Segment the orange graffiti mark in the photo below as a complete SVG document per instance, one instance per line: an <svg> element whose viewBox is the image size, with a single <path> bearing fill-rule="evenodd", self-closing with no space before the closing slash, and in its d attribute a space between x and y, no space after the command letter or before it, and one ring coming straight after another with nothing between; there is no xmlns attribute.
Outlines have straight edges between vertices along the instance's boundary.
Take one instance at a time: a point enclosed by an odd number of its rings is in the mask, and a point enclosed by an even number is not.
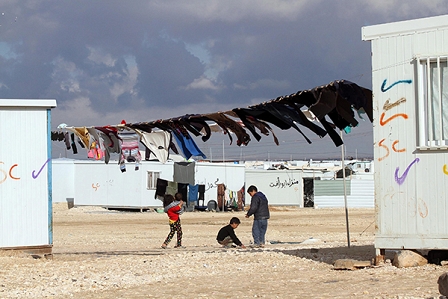
<svg viewBox="0 0 448 299"><path fill-rule="evenodd" d="M422 218L426 218L428 215L428 209L427 205L424 200L423 200L419 198L418 201L418 209L419 213Z"/></svg>
<svg viewBox="0 0 448 299"><path fill-rule="evenodd" d="M13 176L12 173L13 168L17 167L18 165L19 164L16 164L12 165L9 171L9 175L12 179L16 180L20 180L20 178Z"/></svg>
<svg viewBox="0 0 448 299"><path fill-rule="evenodd" d="M5 182L7 178L7 174L4 170L0 169L1 172L3 173L4 177L1 181L0 179L0 184L4 182L4 180ZM0 161L0 164L4 164L5 163Z"/></svg>
<svg viewBox="0 0 448 299"><path fill-rule="evenodd" d="M401 149L398 149L394 146L400 142L397 140L395 140L392 144L392 149L396 152L405 152L406 150L405 148Z"/></svg>
<svg viewBox="0 0 448 299"><path fill-rule="evenodd" d="M386 139L382 139L379 143L379 146L385 148L387 152L383 157L378 158L378 161L381 161L385 159L385 158L389 156L390 152L389 148L385 145L383 145L383 143L385 140Z"/></svg>
<svg viewBox="0 0 448 299"><path fill-rule="evenodd" d="M95 186L92 182L92 188L95 189L96 192L100 186L97 182Z"/></svg>
<svg viewBox="0 0 448 299"><path fill-rule="evenodd" d="M0 181L0 184L6 181L6 180L8 176L8 173L10 178L16 180L20 180L20 178L19 177L15 177L12 173L14 168L18 166L18 164L14 164L9 168L9 172L6 171L2 169L0 169L0 172L3 173L3 177ZM4 164L4 162L0 161L0 164Z"/></svg>
<svg viewBox="0 0 448 299"><path fill-rule="evenodd" d="M448 171L447 166L445 163L443 167L443 172L447 175L448 175Z"/></svg>
<svg viewBox="0 0 448 299"><path fill-rule="evenodd" d="M381 115L380 120L380 125L383 126L387 123L395 118L400 117L404 117L402 118L407 119L409 115L402 113L395 114L385 120L384 121L385 113L384 111Z"/></svg>

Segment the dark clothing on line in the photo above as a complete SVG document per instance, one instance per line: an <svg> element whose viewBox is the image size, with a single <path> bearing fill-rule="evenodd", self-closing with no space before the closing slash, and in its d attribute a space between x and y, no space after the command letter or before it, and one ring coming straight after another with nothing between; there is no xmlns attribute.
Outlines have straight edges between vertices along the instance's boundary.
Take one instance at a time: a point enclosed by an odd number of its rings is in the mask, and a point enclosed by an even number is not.
<svg viewBox="0 0 448 299"><path fill-rule="evenodd" d="M175 162L174 165L174 173L173 178L175 182L189 184L194 185L195 183L195 162Z"/></svg>
<svg viewBox="0 0 448 299"><path fill-rule="evenodd" d="M167 187L168 185L168 181L163 179L157 178L156 185L155 199L160 199L162 200L166 192Z"/></svg>
<svg viewBox="0 0 448 299"><path fill-rule="evenodd" d="M237 145L246 145L250 142L250 137L245 130L240 124L228 117L224 114L220 112L215 113L205 114L204 116L209 119L217 123L228 135L230 139L232 145L232 138L230 133L228 130L232 131L237 137Z"/></svg>

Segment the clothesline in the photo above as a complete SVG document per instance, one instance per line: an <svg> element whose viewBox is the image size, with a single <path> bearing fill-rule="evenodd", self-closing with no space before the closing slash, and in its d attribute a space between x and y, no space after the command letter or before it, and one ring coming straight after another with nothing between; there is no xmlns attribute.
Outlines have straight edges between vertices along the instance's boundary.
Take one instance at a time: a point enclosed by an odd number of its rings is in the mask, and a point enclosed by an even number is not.
<svg viewBox="0 0 448 299"><path fill-rule="evenodd" d="M122 169L125 160L139 163L141 159L138 147L139 141L163 163L167 161L170 149L177 154L181 153L187 160L194 156L206 157L196 144L190 134L201 138L205 142L211 137L212 131L216 133L216 127L229 136L230 144L234 142L231 133L237 136L237 146L247 146L252 139L247 130L258 142L261 138L261 134L269 136L271 132L275 143L280 145L271 124L283 130L293 128L301 134L307 142L311 143L310 139L304 134L299 126L308 128L312 132L322 138L328 134L336 147L342 145L343 141L335 129L349 131L358 125L354 110L361 119L361 114L366 114L369 120L373 122L372 94L371 90L359 86L352 82L344 80L337 80L325 85L302 91L244 108L235 108L229 111L200 114L187 114L182 116L146 122L127 123L123 120L121 124L115 125L84 127L71 127L64 124L59 125L57 129L71 132L72 144L75 134L88 151L97 149L97 157L101 157L101 151L104 152L105 162L109 163L110 153L116 153L120 155L119 165Z"/></svg>

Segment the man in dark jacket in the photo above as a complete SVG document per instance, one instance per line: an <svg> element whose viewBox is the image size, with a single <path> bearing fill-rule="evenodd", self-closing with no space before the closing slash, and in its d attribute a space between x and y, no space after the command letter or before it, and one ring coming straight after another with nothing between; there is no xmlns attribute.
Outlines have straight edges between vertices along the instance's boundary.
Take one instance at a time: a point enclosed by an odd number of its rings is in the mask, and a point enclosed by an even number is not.
<svg viewBox="0 0 448 299"><path fill-rule="evenodd" d="M248 194L252 197L250 207L245 217L248 218L252 215L254 215L254 219L252 229L252 233L254 241L254 247L264 247L265 243L265 236L267 229L268 224L268 220L270 216L268 205L268 201L266 197L263 193L258 191L256 186L252 185L247 190Z"/></svg>
<svg viewBox="0 0 448 299"><path fill-rule="evenodd" d="M225 226L220 229L217 236L217 240L219 244L223 245L223 247L235 247L231 245L233 243L242 248L246 248L242 243L237 237L234 231L234 229L235 229L239 226L240 222L239 218L235 217L232 217L229 224Z"/></svg>

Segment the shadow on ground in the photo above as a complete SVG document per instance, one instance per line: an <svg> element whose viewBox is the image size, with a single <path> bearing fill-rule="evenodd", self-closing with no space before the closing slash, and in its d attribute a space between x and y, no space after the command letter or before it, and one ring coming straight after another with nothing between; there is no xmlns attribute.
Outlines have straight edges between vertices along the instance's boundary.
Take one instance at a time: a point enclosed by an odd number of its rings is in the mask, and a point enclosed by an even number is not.
<svg viewBox="0 0 448 299"><path fill-rule="evenodd" d="M295 249L277 250L285 254L295 256L329 264L333 264L335 260L342 259L351 259L361 261L372 261L375 257L375 250L374 245L366 245L362 246L341 247L325 248L309 248L305 249L301 248ZM386 253L386 258L390 258L387 255Z"/></svg>
<svg viewBox="0 0 448 299"><path fill-rule="evenodd" d="M365 245L361 246L342 247L322 248L317 247L313 248L299 248L283 249L267 248L263 249L259 248L255 249L248 249L248 251L267 251L278 252L287 255L308 259L333 265L334 261L340 259L350 259L360 261L372 261L375 257L375 250L374 245ZM122 251L118 250L110 251L69 252L63 252L53 253L54 257L65 255L102 257L113 256L140 256L163 255L181 251L208 252L226 251L226 249L218 248L187 247L183 249L167 248L169 249L155 249L130 251L126 250ZM386 259L393 259L394 251L386 251ZM236 251L241 249L232 249Z"/></svg>

